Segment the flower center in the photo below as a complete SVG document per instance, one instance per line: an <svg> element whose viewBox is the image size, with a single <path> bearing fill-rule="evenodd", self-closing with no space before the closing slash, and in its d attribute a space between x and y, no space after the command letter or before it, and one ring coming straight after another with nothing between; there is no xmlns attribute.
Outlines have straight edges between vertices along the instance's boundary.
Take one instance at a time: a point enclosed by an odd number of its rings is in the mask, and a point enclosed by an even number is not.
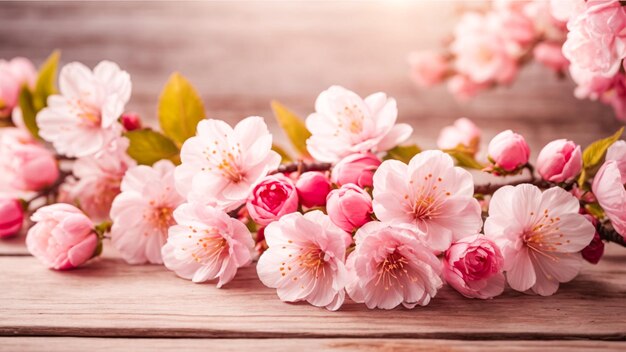
<svg viewBox="0 0 626 352"><path fill-rule="evenodd" d="M207 161L208 161L210 166L201 169L204 171L214 171L215 167L221 176L234 183L238 183L244 180L245 176L245 172L240 168L238 161L241 151L240 142L235 146L223 148L220 145L220 141L214 141L214 146L207 147L203 152Z"/></svg>
<svg viewBox="0 0 626 352"><path fill-rule="evenodd" d="M375 286L380 284L384 286L384 290L387 291L397 283L400 288L405 288L401 281L404 279L408 279L414 282L418 279L409 275L409 271L404 267L408 267L408 260L395 250L394 252L387 256L384 261L380 262L377 267L378 271L378 277Z"/></svg>
<svg viewBox="0 0 626 352"><path fill-rule="evenodd" d="M196 242L191 255L194 260L198 263L205 265L213 263L219 259L228 247L228 241L219 234L219 230L213 228L203 230L204 236L199 238Z"/></svg>
<svg viewBox="0 0 626 352"><path fill-rule="evenodd" d="M101 115L100 110L88 104L81 100L74 100L70 106L70 110L78 116L82 121L88 125L95 126L99 126L101 123Z"/></svg>
<svg viewBox="0 0 626 352"><path fill-rule="evenodd" d="M439 215L439 211L443 198L450 196L451 193L441 189L438 183L444 182L440 176L435 180L432 174L429 174L424 177L424 183L420 185L417 190L415 200L412 207L413 213L416 220L428 220L436 217ZM409 195L407 194L403 197L407 200L409 199ZM415 182L411 181L409 182L412 184Z"/></svg>
<svg viewBox="0 0 626 352"><path fill-rule="evenodd" d="M549 209L545 209L542 216L528 229L522 234L522 240L525 245L532 250L538 253L546 256L556 261L555 257L548 254L545 252L554 252L558 251L558 247L564 244L563 239L564 235L560 230L559 224L561 219L558 217L551 217L549 213ZM534 217L534 211L529 214ZM569 243L571 240L565 240L565 243Z"/></svg>
<svg viewBox="0 0 626 352"><path fill-rule="evenodd" d="M339 119L338 127L341 129L345 129L352 134L360 134L363 130L363 125L365 116L362 110L355 104L351 106L345 106L344 109L337 112Z"/></svg>

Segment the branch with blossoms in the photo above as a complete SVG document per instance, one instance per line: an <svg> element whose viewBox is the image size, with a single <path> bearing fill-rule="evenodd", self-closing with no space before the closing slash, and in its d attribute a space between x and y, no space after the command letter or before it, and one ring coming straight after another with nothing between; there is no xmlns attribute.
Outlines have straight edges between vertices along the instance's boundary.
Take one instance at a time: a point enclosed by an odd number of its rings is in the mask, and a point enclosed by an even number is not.
<svg viewBox="0 0 626 352"><path fill-rule="evenodd" d="M489 10L465 12L455 28L452 40L440 51L417 51L408 55L412 79L419 87L428 88L446 82L449 91L458 99L462 101L471 99L482 91L499 86L507 86L513 83L522 67L534 61L539 63L556 73L559 78L568 75L577 85L574 94L577 98L599 101L612 107L618 119L626 121L626 78L624 66L626 39L626 7L621 1L578 0L565 1L557 0L531 0L527 1L509 0L494 0Z"/></svg>
<svg viewBox="0 0 626 352"><path fill-rule="evenodd" d="M258 278L285 302L305 301L315 306L338 310L347 297L370 308L391 309L401 305L408 309L427 305L445 283L469 298L489 299L500 295L507 285L514 290L546 296L556 293L560 284L576 278L583 259L595 264L601 259L605 241L624 245L626 232L626 141L620 140L623 130L583 148L563 138L548 143L531 164L530 149L523 136L507 129L489 142L486 161L477 159L481 130L465 117L440 131L437 150L423 150L408 142L413 130L409 124L397 123L397 101L381 92L363 98L346 88L334 85L321 93L314 104L315 110L304 120L276 101L270 104L291 145L290 152L276 144L262 116L246 117L233 126L219 119L207 119L201 97L186 78L175 72L163 88L158 107L159 129L142 128L141 118L124 110L132 91L130 75L113 62L103 61L91 69L76 61L63 66L59 74L60 88L56 83L57 52L37 71L26 58L0 62L1 77L9 89L0 91L6 128L0 129L0 177L7 177L0 206L0 237L16 236L25 225L27 249L46 266L56 270L71 270L101 255L103 246L112 246L129 265L161 264L182 278L196 283L212 281L219 287L228 284L242 267L256 262ZM490 174L496 180L486 185L476 185L469 169ZM528 179L507 178L526 172Z"/></svg>

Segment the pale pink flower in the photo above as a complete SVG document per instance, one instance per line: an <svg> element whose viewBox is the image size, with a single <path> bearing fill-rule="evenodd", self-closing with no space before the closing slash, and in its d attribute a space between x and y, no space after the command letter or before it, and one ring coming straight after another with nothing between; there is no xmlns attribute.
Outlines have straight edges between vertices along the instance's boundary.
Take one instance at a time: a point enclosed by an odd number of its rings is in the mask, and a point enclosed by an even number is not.
<svg viewBox="0 0 626 352"><path fill-rule="evenodd" d="M302 205L309 208L326 205L327 196L332 189L330 181L325 173L313 171L309 171L301 174L295 184L300 201Z"/></svg>
<svg viewBox="0 0 626 352"><path fill-rule="evenodd" d="M443 275L447 283L460 293L466 297L471 298L489 299L499 295L503 292L505 285L505 278L502 271L504 260L498 247L492 241L482 234L476 235L464 238L454 243L445 253Z"/></svg>
<svg viewBox="0 0 626 352"><path fill-rule="evenodd" d="M621 66L622 60L626 55L626 11L617 0L592 0L585 2L584 9L570 18L567 25L569 32L563 47L563 53L573 66L577 66L598 75L609 77L613 76Z"/></svg>
<svg viewBox="0 0 626 352"><path fill-rule="evenodd" d="M375 153L386 151L407 140L412 132L412 128L407 124L396 124L398 110L395 99L389 98L383 93L375 93L363 99L353 92L339 86L333 86L318 95L315 105L316 112L308 116L306 120L306 126L312 135L307 141L307 149L315 159L328 162L335 162L350 154L371 151Z"/></svg>
<svg viewBox="0 0 626 352"><path fill-rule="evenodd" d="M431 51L421 51L417 52L412 52L408 58L409 65L411 66L411 77L416 84L422 87L431 87L442 82L450 69L447 57L443 54Z"/></svg>
<svg viewBox="0 0 626 352"><path fill-rule="evenodd" d="M190 201L212 205L227 211L235 209L246 201L255 185L271 171L277 168L281 159L277 153L271 150L272 142L272 136L269 132L263 118L254 115L241 121L233 128L223 121L211 119L200 121L197 127L197 135L188 139L183 145L181 152L181 158L182 164L176 168L175 175L177 190Z"/></svg>
<svg viewBox="0 0 626 352"><path fill-rule="evenodd" d="M535 60L539 62L553 70L557 72L563 72L567 69L569 65L569 61L565 57L562 52L560 43L540 42L542 43L537 44L533 50L533 56Z"/></svg>
<svg viewBox="0 0 626 352"><path fill-rule="evenodd" d="M24 208L22 204L18 199L10 198L0 198L0 238L10 237L18 234L22 228L24 220Z"/></svg>
<svg viewBox="0 0 626 352"><path fill-rule="evenodd" d="M27 232L26 243L29 252L43 263L46 267L57 270L65 270L72 269L84 263L95 255L96 250L99 241L94 229L94 225L88 217L77 208L68 204L55 204L40 208L32 215L31 220L36 224Z"/></svg>
<svg viewBox="0 0 626 352"><path fill-rule="evenodd" d="M570 180L578 175L582 168L582 154L581 147L573 142L565 139L559 139L549 143L541 150L537 159L536 169L543 179L553 182L562 182Z"/></svg>
<svg viewBox="0 0 626 352"><path fill-rule="evenodd" d="M474 184L472 176L469 172L459 167L455 167L452 158L442 151L423 151L413 157L408 165L396 160L386 160L379 168L374 176L373 208L377 218L384 222L413 225L425 234L426 243L434 250L443 251L449 248L451 242L479 232L482 224L480 205L474 197Z"/></svg>
<svg viewBox="0 0 626 352"><path fill-rule="evenodd" d="M351 280L346 289L351 299L358 303L365 303L368 308L392 309L401 304L405 307L411 309L417 305L426 306L442 286L441 273L441 263L433 253L418 239L418 235L407 228L376 222L370 222L358 230L355 237L356 248L346 261Z"/></svg>
<svg viewBox="0 0 626 352"><path fill-rule="evenodd" d="M25 58L17 57L9 61L0 60L0 118L10 116L12 111L18 104L18 100L20 92L23 86L34 87L37 76L37 72L31 61Z"/></svg>
<svg viewBox="0 0 626 352"><path fill-rule="evenodd" d="M481 130L468 118L463 117L456 120L453 125L444 127L441 131L437 140L437 146L441 149L454 149L461 146L466 150L474 153L478 150L478 146L480 142Z"/></svg>
<svg viewBox="0 0 626 352"><path fill-rule="evenodd" d="M280 218L286 214L297 211L299 203L297 190L292 180L282 174L268 175L260 181L254 188L250 197L246 204L246 207L250 216L256 223L264 226Z"/></svg>
<svg viewBox="0 0 626 352"><path fill-rule="evenodd" d="M150 263L157 264L162 264L161 249L166 242L169 227L175 224L173 216L173 212L185 199L175 191L174 180L174 164L168 160L160 160L151 167L143 165L130 168L125 174L121 183L121 193L115 197L111 207L110 216L113 223L111 230L112 245L119 251L123 259L132 264Z"/></svg>
<svg viewBox="0 0 626 352"><path fill-rule="evenodd" d="M471 79L464 75L457 74L451 77L448 81L447 87L450 92L454 95L457 100L462 101L466 101L476 96L480 92L490 87L490 83L477 83L471 80Z"/></svg>
<svg viewBox="0 0 626 352"><path fill-rule="evenodd" d="M550 11L553 17L558 20L563 22L567 22L570 18L572 16L584 10L585 6L585 0L549 0L550 7Z"/></svg>
<svg viewBox="0 0 626 352"><path fill-rule="evenodd" d="M596 174L593 181L592 190L598 202L611 222L614 229L621 235L626 238L626 190L625 185L626 175L620 172L618 161L614 160L607 160Z"/></svg>
<svg viewBox="0 0 626 352"><path fill-rule="evenodd" d="M491 15L494 19L498 34L508 41L512 41L524 47L528 46L537 36L535 25L533 19L528 17L524 12L524 8L523 7L519 9L512 8L506 9L501 9L495 12ZM505 46L509 45L504 41Z"/></svg>
<svg viewBox="0 0 626 352"><path fill-rule="evenodd" d="M575 197L560 187L553 187L542 193L538 187L528 184L523 184L518 186L504 186L494 193L490 203L489 216L485 223L484 232L501 248L505 262L504 267L509 285L515 290L526 291L530 289L539 295L548 296L556 292L560 283L572 280L579 273L582 258L580 252L593 238L595 230L592 224L579 213L580 205Z"/></svg>
<svg viewBox="0 0 626 352"><path fill-rule="evenodd" d="M94 154L104 148L109 140L121 134L121 127L117 121L123 112L131 94L131 82L129 74L119 68L117 64L107 61L103 61L94 68L93 72L82 64L77 62L71 63L63 67L59 76L59 94L48 97L48 106L37 114L37 123L40 128L40 136L53 144L59 154L80 157Z"/></svg>
<svg viewBox="0 0 626 352"><path fill-rule="evenodd" d="M330 310L338 310L345 300L345 286L348 282L348 276L345 268L346 240L347 234L332 223L328 217L320 211L315 210L305 214L297 213L288 214L265 228L264 232L266 242L269 247L260 257L257 266L257 271L260 279L266 286L277 289L278 296L282 301L291 302L306 301L314 306L325 307Z"/></svg>
<svg viewBox="0 0 626 352"><path fill-rule="evenodd" d="M238 269L251 263L254 243L250 232L242 222L231 217L223 211L206 205L185 203L178 207L173 214L177 225L170 227L167 242L162 249L163 262L168 269L173 271L179 276L197 283L218 279L217 285L218 289L233 279Z"/></svg>
<svg viewBox="0 0 626 352"><path fill-rule="evenodd" d="M125 153L129 144L128 138L119 138L106 147L105 152L90 156L79 158L74 164L72 170L73 174L77 179L67 184L64 190L68 192L67 197L95 221L103 221L108 220L112 202L121 191L120 186L123 178L127 170L137 163Z"/></svg>
<svg viewBox="0 0 626 352"><path fill-rule="evenodd" d="M530 155L530 150L528 145L523 136L510 130L506 130L495 136L490 142L488 146L488 158L496 165L494 166L509 172L513 171L523 166L528 162Z"/></svg>
<svg viewBox="0 0 626 352"><path fill-rule="evenodd" d="M368 193L356 185L348 183L330 192L327 198L327 213L333 223L342 229L347 232L351 232L368 222L371 221L372 209L372 199Z"/></svg>
<svg viewBox="0 0 626 352"><path fill-rule="evenodd" d="M619 140L614 143L607 149L606 156L605 160L610 161L608 160L613 160L617 162L618 169L619 169L622 176L622 183L626 184L626 141L622 140Z"/></svg>
<svg viewBox="0 0 626 352"><path fill-rule="evenodd" d="M367 187L371 187L373 184L373 175L382 162L377 156L371 153L354 153L343 158L331 169L331 181L339 186L350 183L355 184L362 188Z"/></svg>

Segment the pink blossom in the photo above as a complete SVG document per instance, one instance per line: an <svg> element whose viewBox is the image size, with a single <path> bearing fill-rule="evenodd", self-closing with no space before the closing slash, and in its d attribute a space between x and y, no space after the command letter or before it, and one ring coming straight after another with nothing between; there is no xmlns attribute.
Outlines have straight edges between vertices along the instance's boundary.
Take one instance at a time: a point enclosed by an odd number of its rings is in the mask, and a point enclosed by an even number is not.
<svg viewBox="0 0 626 352"><path fill-rule="evenodd" d="M24 215L24 210L20 201L16 199L0 198L0 238L10 237L18 234L23 225Z"/></svg>
<svg viewBox="0 0 626 352"><path fill-rule="evenodd" d="M170 227L167 242L162 249L163 262L168 269L173 271L179 276L197 283L218 279L217 287L219 288L233 279L238 269L251 263L254 245L251 234L245 225L240 221L231 217L223 211L206 205L185 203L178 207L173 213L176 225Z"/></svg>
<svg viewBox="0 0 626 352"><path fill-rule="evenodd" d="M553 182L564 182L572 179L578 175L582 168L582 156L581 147L573 142L565 139L559 139L549 143L541 150L537 159L537 170L543 179Z"/></svg>
<svg viewBox="0 0 626 352"><path fill-rule="evenodd" d="M614 229L621 235L626 238L626 188L624 187L626 175L621 174L618 162L614 160L607 160L602 166L595 176L592 185L592 190L598 202L611 222Z"/></svg>
<svg viewBox="0 0 626 352"><path fill-rule="evenodd" d="M535 185L523 184L518 186L504 186L494 193L490 203L489 216L485 223L484 232L501 248L505 262L504 267L509 285L515 290L526 291L530 289L539 295L548 296L556 292L560 283L572 280L579 272L582 258L580 252L592 240L595 229L579 212L580 205L576 198L560 187L554 187L542 192Z"/></svg>
<svg viewBox="0 0 626 352"><path fill-rule="evenodd" d="M533 19L528 17L525 13L523 7L518 10L514 8L504 9L497 11L492 14L496 23L495 25L498 31L498 34L503 37L507 41L511 41L522 46L528 46L537 36ZM504 42L506 47L507 42Z"/></svg>
<svg viewBox="0 0 626 352"><path fill-rule="evenodd" d="M295 184L300 201L302 205L309 208L319 206L325 206L328 193L331 191L331 183L327 176L321 172L309 171L311 172L305 172L301 174Z"/></svg>
<svg viewBox="0 0 626 352"><path fill-rule="evenodd" d="M176 168L175 175L177 190L190 201L212 205L227 211L232 210L245 203L255 186L272 170L276 169L280 163L281 158L277 153L271 150L272 144L272 136L269 132L263 118L256 116L243 119L233 128L223 121L210 119L201 121L197 127L197 135L188 139L182 146L181 155L182 164Z"/></svg>
<svg viewBox="0 0 626 352"><path fill-rule="evenodd" d="M129 168L135 165L135 161L126 154L129 142L125 137L111 142L104 151L95 155L79 158L74 164L72 170L73 174L77 179L67 184L64 189L72 203L76 204L89 216L95 221L104 221L109 219L109 213L114 199L121 191L120 187L122 179Z"/></svg>
<svg viewBox="0 0 626 352"><path fill-rule="evenodd" d="M530 149L523 136L510 130L506 130L495 136L490 142L488 146L488 156L495 166L509 172L513 171L524 165L528 162L530 154Z"/></svg>
<svg viewBox="0 0 626 352"><path fill-rule="evenodd" d="M567 22L571 16L575 15L584 10L585 6L585 0L549 0L550 7L550 11L553 17L558 20L563 22Z"/></svg>
<svg viewBox="0 0 626 352"><path fill-rule="evenodd" d="M18 104L18 100L21 89L25 85L31 88L34 87L37 75L37 71L30 60L20 57L16 57L9 61L0 60L0 85L0 118L11 116L11 112Z"/></svg>
<svg viewBox="0 0 626 352"><path fill-rule="evenodd" d="M386 151L407 140L412 132L412 128L407 124L396 124L398 110L395 99L389 98L383 93L375 93L363 99L353 92L339 86L333 86L318 95L315 105L316 112L308 116L306 120L306 126L312 135L307 141L307 149L315 159L327 162L335 162L350 154L371 151L375 153Z"/></svg>
<svg viewBox="0 0 626 352"><path fill-rule="evenodd" d="M53 144L58 153L70 156L82 157L94 154L104 148L108 141L121 134L121 127L117 121L123 112L125 105L131 97L131 82L129 74L119 68L117 64L107 61L103 61L94 68L93 72L82 64L77 62L71 63L63 67L59 76L59 85L60 95L53 95L48 98L48 106L38 113L37 118L41 137Z"/></svg>
<svg viewBox="0 0 626 352"><path fill-rule="evenodd" d="M417 234L407 228L376 222L370 222L358 230L355 237L356 243L356 248L346 261L351 280L346 289L351 299L358 303L364 302L368 308L392 309L401 304L405 307L411 309L417 305L426 306L442 286L441 273L441 263L431 251L418 240Z"/></svg>
<svg viewBox="0 0 626 352"><path fill-rule="evenodd" d="M502 269L504 260L498 247L484 235L480 234L464 238L452 244L445 254L443 275L447 283L460 293L466 297L471 298L489 299L499 295L503 292L505 285L505 279Z"/></svg>
<svg viewBox="0 0 626 352"><path fill-rule="evenodd" d="M265 226L287 214L297 211L299 202L296 188L292 180L282 174L268 175L260 181L254 188L250 197L246 204L246 207L252 219L259 224Z"/></svg>
<svg viewBox="0 0 626 352"><path fill-rule="evenodd" d="M607 149L606 156L605 160L610 161L608 160L613 160L617 162L617 166L620 172L622 179L622 183L626 184L626 141L622 140L619 140L614 143Z"/></svg>
<svg viewBox="0 0 626 352"><path fill-rule="evenodd" d="M441 131L437 140L437 146L441 149L454 149L461 146L466 150L474 153L478 150L478 146L480 142L481 131L470 119L463 117L456 120L453 125L444 127Z"/></svg>
<svg viewBox="0 0 626 352"><path fill-rule="evenodd" d="M76 207L66 204L55 204L40 208L32 215L31 220L36 224L27 232L26 243L29 252L49 268L57 270L65 270L72 269L84 263L95 255L99 240L94 230L94 225L89 218Z"/></svg>
<svg viewBox="0 0 626 352"><path fill-rule="evenodd" d="M454 95L457 100L462 101L466 101L476 96L479 92L489 88L490 85L487 83L476 83L466 76L462 75L453 75L448 81L448 90Z"/></svg>
<svg viewBox="0 0 626 352"><path fill-rule="evenodd" d="M626 75L620 72L614 76L611 82L610 88L606 91L600 96L600 100L604 103L609 105L612 107L617 118L622 121L626 121Z"/></svg>
<svg viewBox="0 0 626 352"><path fill-rule="evenodd" d="M371 153L355 153L342 158L333 168L331 172L331 181L339 186L350 183L355 184L362 188L373 186L373 176L376 170L380 165L382 161L375 155Z"/></svg>
<svg viewBox="0 0 626 352"><path fill-rule="evenodd" d="M128 170L121 181L121 193L115 197L111 207L110 216L113 223L111 231L112 244L120 253L123 259L132 264L150 263L157 264L162 264L161 249L166 242L169 227L175 224L172 212L185 200L175 191L174 180L174 164L168 160L160 160L151 167L143 165L133 167Z"/></svg>
<svg viewBox="0 0 626 352"><path fill-rule="evenodd" d="M338 310L345 300L345 292L344 288L348 281L347 272L345 268L346 240L347 234L332 223L328 217L320 211L315 210L305 214L297 213L288 214L265 228L265 238L269 247L260 257L257 266L257 272L264 285L277 289L278 296L282 301L289 302L306 301L317 307L325 307L330 310Z"/></svg>
<svg viewBox="0 0 626 352"><path fill-rule="evenodd" d="M459 167L455 167L452 158L443 152L433 150L422 152L413 157L408 165L396 160L385 160L374 175L373 208L378 219L385 222L415 226L424 234L427 245L437 251L446 251L453 241L479 232L482 224L480 205L474 197L474 184L472 176L469 172Z"/></svg>
<svg viewBox="0 0 626 352"><path fill-rule="evenodd" d="M622 60L626 55L626 11L617 0L594 0L585 2L584 9L570 18L567 25L569 31L566 41L563 46L563 53L573 66L577 66L598 75L609 77L613 76L619 70Z"/></svg>
<svg viewBox="0 0 626 352"><path fill-rule="evenodd" d="M567 69L569 65L569 61L565 57L562 52L560 43L542 42L537 44L533 50L533 55L536 61L537 61L557 72L563 72Z"/></svg>
<svg viewBox="0 0 626 352"><path fill-rule="evenodd" d="M125 113L120 117L120 121L125 131L132 131L136 130L141 129L142 125L142 123L141 119L139 115L135 113Z"/></svg>
<svg viewBox="0 0 626 352"><path fill-rule="evenodd" d="M359 187L353 184L346 184L337 189L331 191L327 198L327 211L329 216L333 223L345 231L350 232L370 221L372 212L372 199L369 194Z"/></svg>
<svg viewBox="0 0 626 352"><path fill-rule="evenodd" d="M445 55L431 51L421 51L419 52L412 52L408 58L409 65L411 66L411 77L416 84L422 87L432 87L442 82L450 69L449 66L448 60Z"/></svg>

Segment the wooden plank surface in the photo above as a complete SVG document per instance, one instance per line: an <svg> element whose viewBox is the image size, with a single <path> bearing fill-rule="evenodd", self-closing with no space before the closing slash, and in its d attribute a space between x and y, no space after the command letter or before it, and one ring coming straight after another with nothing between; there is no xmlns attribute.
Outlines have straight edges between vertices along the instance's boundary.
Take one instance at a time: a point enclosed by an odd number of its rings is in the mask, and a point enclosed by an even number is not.
<svg viewBox="0 0 626 352"><path fill-rule="evenodd" d="M555 344L551 341L464 341L401 339L163 339L159 338L143 339L132 339L122 338L114 339L92 338L42 338L0 337L0 351L38 351L57 352L86 351L97 352L126 351L145 352L178 350L191 352L198 351L242 351L254 346L257 351L291 352L296 351L390 351L433 352L506 351L523 351L532 350L560 352L579 351L625 351L626 342L566 341Z"/></svg>

